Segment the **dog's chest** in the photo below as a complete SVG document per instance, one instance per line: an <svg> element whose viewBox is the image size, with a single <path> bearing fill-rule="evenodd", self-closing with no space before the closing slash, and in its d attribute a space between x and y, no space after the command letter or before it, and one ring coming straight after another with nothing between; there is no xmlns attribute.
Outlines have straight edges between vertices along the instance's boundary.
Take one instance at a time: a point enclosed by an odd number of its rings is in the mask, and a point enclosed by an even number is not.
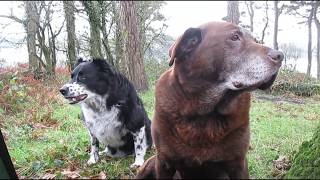
<svg viewBox="0 0 320 180"><path fill-rule="evenodd" d="M123 142L122 138L128 131L124 128L122 123L119 120L119 110L118 108L114 106L109 110L103 107L100 107L100 109L96 109L91 107L84 103L81 107L83 113L85 118L85 124L91 133L92 134L102 143L113 147L117 147L122 145L126 142Z"/></svg>

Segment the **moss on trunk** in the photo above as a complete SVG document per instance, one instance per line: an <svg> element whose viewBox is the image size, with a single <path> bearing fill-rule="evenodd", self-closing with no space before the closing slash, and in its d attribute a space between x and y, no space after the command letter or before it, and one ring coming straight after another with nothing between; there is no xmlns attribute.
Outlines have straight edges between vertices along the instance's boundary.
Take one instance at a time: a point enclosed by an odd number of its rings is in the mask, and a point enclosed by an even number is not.
<svg viewBox="0 0 320 180"><path fill-rule="evenodd" d="M291 179L295 178L304 179L316 179L320 178L320 125L313 136L313 138L309 141L303 142L299 149L299 150L295 156L294 155L292 166L285 176L286 179Z"/></svg>

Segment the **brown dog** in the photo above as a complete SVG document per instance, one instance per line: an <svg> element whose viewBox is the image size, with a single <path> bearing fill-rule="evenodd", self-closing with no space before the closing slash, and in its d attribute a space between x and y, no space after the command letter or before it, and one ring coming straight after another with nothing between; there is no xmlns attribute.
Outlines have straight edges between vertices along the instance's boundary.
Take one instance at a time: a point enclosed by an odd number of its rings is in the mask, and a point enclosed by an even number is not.
<svg viewBox="0 0 320 180"><path fill-rule="evenodd" d="M234 24L223 22L211 22L196 28L188 28L170 49L170 65L175 64L161 76L156 85L156 97L155 114L152 123L152 134L156 148L157 154L146 161L135 178L171 178L175 177L186 178L248 178L246 155L249 144L249 125L250 91L256 89L266 89L273 83L283 60L283 54L255 42L249 34Z"/></svg>

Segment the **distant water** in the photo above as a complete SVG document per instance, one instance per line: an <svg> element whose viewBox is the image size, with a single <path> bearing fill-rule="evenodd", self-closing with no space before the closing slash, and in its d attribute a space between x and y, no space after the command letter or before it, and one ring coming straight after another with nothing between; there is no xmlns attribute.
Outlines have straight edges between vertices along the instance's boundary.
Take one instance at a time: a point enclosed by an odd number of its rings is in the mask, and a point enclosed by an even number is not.
<svg viewBox="0 0 320 180"><path fill-rule="evenodd" d="M19 48L4 48L0 49L0 60L4 58L5 62L4 66L14 66L18 64L19 63L27 63L28 61L28 55L27 48L25 45ZM295 62L293 60L289 60L286 64L296 64L296 70L303 73L306 73L307 69L307 56L305 53L302 57ZM312 66L311 73L313 77L316 77L316 71L317 65L316 58L314 55L312 62ZM66 56L62 53L60 51L58 54L58 65L62 65L65 60Z"/></svg>
<svg viewBox="0 0 320 180"><path fill-rule="evenodd" d="M0 48L0 60L4 59L5 60L5 64L1 66L15 66L19 63L28 63L28 52L27 47L28 46L24 45L18 48ZM57 65L62 65L66 58L66 56L64 53L58 52L57 53L57 57L58 61Z"/></svg>
<svg viewBox="0 0 320 180"><path fill-rule="evenodd" d="M296 70L300 72L305 73L307 72L308 61L307 54L304 54L303 56L295 61L293 60L289 60L287 63L287 64L296 65ZM315 77L317 76L317 63L316 56L313 56L312 60L311 73L312 76ZM283 64L284 66L284 61Z"/></svg>

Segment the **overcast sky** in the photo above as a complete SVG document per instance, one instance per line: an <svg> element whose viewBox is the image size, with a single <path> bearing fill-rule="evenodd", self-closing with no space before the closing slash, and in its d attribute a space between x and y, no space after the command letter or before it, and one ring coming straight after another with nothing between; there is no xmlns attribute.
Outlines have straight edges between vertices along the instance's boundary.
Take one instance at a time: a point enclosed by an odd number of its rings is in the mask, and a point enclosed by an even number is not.
<svg viewBox="0 0 320 180"><path fill-rule="evenodd" d="M162 12L168 20L167 22L168 27L165 32L175 38L184 32L188 27L196 27L208 21L221 21L222 17L226 16L227 2L225 1L167 1L167 4L162 8ZM302 20L292 16L284 15L280 15L279 25L280 31L278 35L278 43L287 43L291 42L304 49L307 47L307 29L305 25L298 25L296 24ZM0 49L0 58L3 58L10 62L27 62L27 56L26 47L18 49ZM0 29L1 32L6 34L6 37L16 38L18 39L22 37L24 32L22 26L15 23L13 23L4 29ZM16 8L16 3L5 1L0 1L0 14L6 14L10 13L10 7L14 8L14 14L20 17L24 15L24 8ZM272 47L273 27L273 20L274 18L272 8L274 3L270 2L269 20L269 25L267 29L267 33L265 41L267 45ZM260 36L263 25L263 10L261 9L255 13L254 26L254 34L259 35ZM241 17L240 20L249 25L249 17ZM316 32L314 27L313 32L314 46L316 42ZM8 21L0 17L0 24L6 24ZM240 3L240 11L245 10L244 3ZM307 64L302 62L300 68L304 68ZM313 67L317 66L314 63Z"/></svg>

